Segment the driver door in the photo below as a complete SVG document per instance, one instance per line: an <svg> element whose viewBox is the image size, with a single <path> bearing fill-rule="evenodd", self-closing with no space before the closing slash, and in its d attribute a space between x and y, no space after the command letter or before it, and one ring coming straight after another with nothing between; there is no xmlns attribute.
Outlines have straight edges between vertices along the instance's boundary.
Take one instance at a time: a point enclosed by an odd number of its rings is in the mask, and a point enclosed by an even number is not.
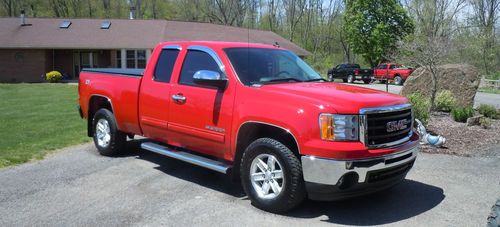
<svg viewBox="0 0 500 227"><path fill-rule="evenodd" d="M224 75L222 62L214 51L206 47L194 46L188 47L177 83L173 84L170 93L169 116L169 143L176 146L204 153L213 156L223 158L224 152L229 149L229 145L234 93L230 84L227 89L223 90L212 87L202 86L194 83L193 76L198 70L208 70L217 72Z"/></svg>

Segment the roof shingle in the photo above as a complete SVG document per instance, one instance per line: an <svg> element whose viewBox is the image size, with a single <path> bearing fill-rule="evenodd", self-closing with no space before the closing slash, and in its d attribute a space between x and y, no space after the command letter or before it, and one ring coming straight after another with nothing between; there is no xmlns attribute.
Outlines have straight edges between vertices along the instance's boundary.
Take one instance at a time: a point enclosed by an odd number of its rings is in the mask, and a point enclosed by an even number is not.
<svg viewBox="0 0 500 227"><path fill-rule="evenodd" d="M282 47L290 50L301 56L309 55L309 52L273 32L212 24L208 23L188 22L157 20L141 20L105 19L111 22L110 29L100 29L103 19L76 19L48 18L28 18L27 22L32 26L21 26L19 18L0 18L0 48L8 49L21 48L46 49L119 49L123 48L132 49L148 49L163 41L216 41L249 42L273 45L277 42ZM59 28L60 23L67 19L73 23L66 29Z"/></svg>

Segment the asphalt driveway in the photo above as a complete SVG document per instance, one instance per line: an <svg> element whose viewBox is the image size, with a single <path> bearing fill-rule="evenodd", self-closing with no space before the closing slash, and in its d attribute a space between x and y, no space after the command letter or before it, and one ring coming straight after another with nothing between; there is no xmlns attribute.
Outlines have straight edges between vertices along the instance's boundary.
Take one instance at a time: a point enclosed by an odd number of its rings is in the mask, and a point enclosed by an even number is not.
<svg viewBox="0 0 500 227"><path fill-rule="evenodd" d="M338 224L345 225L450 226L484 226L491 206L500 195L500 147L486 155L471 158L442 155L420 154L414 168L403 183L388 191L357 199L339 202L321 202L307 201L297 209L284 215L277 215L264 212L252 207L239 185L224 175L141 150L137 142L130 144L126 155L116 158L100 157L91 143L66 149L44 160L11 168L0 170L0 226L126 226L130 225L145 226L172 225L231 226L239 225L280 226L296 226Z"/></svg>
<svg viewBox="0 0 500 227"><path fill-rule="evenodd" d="M474 101L474 107L476 107L480 105L481 104L486 104L495 106L496 108L500 108L500 94L493 94L481 92L477 92ZM348 85L351 85L370 88L373 89L384 91L388 90L391 93L399 94L403 86L389 85L387 90L386 85L377 83L365 84L361 82L356 81L355 83Z"/></svg>

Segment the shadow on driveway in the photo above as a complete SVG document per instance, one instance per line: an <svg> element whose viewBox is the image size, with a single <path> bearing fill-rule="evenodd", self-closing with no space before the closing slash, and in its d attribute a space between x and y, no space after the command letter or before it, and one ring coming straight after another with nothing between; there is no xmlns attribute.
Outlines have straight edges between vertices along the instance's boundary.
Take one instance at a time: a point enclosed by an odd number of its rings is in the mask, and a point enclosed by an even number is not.
<svg viewBox="0 0 500 227"><path fill-rule="evenodd" d="M324 202L306 200L300 207L282 215L297 218L302 218L306 219L317 218L330 223L349 225L378 225L391 223L410 218L430 210L435 207L443 201L445 197L443 189L438 187L411 180L405 180L391 189L370 195L342 201ZM159 165L154 168L166 174L186 181L242 199L247 199L247 198L239 182L234 182L228 176L200 167L196 166L151 152L140 149L140 143L145 140L130 141L127 151L123 156L135 156L139 159L145 160Z"/></svg>
<svg viewBox="0 0 500 227"><path fill-rule="evenodd" d="M445 197L443 189L438 187L411 180L405 180L391 189L374 194L343 201L327 202L307 201L298 208L287 214L287 216L302 218L314 218L319 217L322 221L339 224L350 225L378 225L391 223L407 219L425 212L437 206ZM322 219L321 216L327 216Z"/></svg>

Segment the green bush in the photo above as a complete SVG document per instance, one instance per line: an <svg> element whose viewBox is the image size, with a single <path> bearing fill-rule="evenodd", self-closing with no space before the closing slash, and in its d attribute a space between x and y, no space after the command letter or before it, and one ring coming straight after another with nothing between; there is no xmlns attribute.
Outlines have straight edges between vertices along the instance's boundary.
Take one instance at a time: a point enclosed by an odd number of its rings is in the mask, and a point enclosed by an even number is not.
<svg viewBox="0 0 500 227"><path fill-rule="evenodd" d="M456 99L454 98L452 93L448 90L443 90L436 95L435 103L435 107L439 110L445 112L450 112L456 105Z"/></svg>
<svg viewBox="0 0 500 227"><path fill-rule="evenodd" d="M499 117L496 108L494 106L485 104L481 104L478 108L478 112L486 117L494 119L498 117Z"/></svg>
<svg viewBox="0 0 500 227"><path fill-rule="evenodd" d="M497 71L496 73L488 75L485 76L485 79L496 80L500 80L500 71Z"/></svg>
<svg viewBox="0 0 500 227"><path fill-rule="evenodd" d="M47 73L46 74L46 80L53 83L56 82L60 81L63 77L61 73L57 71L52 71Z"/></svg>
<svg viewBox="0 0 500 227"><path fill-rule="evenodd" d="M454 120L458 122L466 122L468 118L472 117L474 114L474 109L471 107L456 107L458 108L454 108L451 113Z"/></svg>
<svg viewBox="0 0 500 227"><path fill-rule="evenodd" d="M424 96L419 93L415 93L411 94L407 97L409 101L412 105L415 116L415 118L419 119L424 125L427 125L430 118L430 114L429 110L431 105L430 104L430 99Z"/></svg>
<svg viewBox="0 0 500 227"><path fill-rule="evenodd" d="M492 123L491 120L491 119L484 117L482 117L479 121L481 127L485 129L486 129L490 128Z"/></svg>

